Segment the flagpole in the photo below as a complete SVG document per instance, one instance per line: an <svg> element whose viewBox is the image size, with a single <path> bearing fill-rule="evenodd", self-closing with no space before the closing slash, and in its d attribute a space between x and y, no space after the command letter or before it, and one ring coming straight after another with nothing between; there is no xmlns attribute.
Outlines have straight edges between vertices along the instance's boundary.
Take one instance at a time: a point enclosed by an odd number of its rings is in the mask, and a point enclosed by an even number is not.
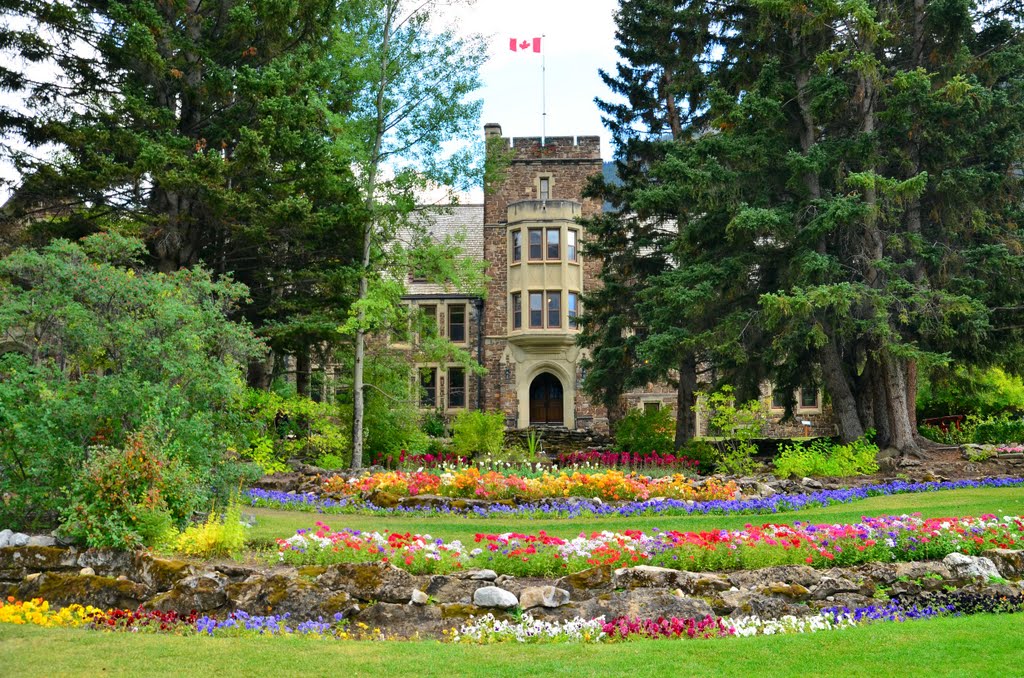
<svg viewBox="0 0 1024 678"><path fill-rule="evenodd" d="M546 132L546 47L546 35L542 33L542 45L541 49L542 57L542 146L545 146Z"/></svg>

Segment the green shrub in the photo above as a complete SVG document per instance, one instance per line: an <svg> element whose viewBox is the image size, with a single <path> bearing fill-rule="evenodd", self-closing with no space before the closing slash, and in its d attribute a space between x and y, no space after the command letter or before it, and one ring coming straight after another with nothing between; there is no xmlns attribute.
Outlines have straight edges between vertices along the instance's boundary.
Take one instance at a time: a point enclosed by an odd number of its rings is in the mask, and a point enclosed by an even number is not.
<svg viewBox="0 0 1024 678"><path fill-rule="evenodd" d="M1017 375L1010 374L998 367L981 368L975 367L954 366L934 369L929 375L922 375L919 381L917 408L919 418L937 417L962 414L982 417L995 416L1005 413L1016 414L1024 413L1024 379Z"/></svg>
<svg viewBox="0 0 1024 678"><path fill-rule="evenodd" d="M674 434L675 422L670 411L666 407L656 410L631 409L617 424L615 431L615 451L644 454L655 451L663 455L674 451Z"/></svg>
<svg viewBox="0 0 1024 678"><path fill-rule="evenodd" d="M726 386L702 399L700 406L709 422L709 432L719 453L716 463L716 471L730 475L749 475L756 471L757 464L753 457L757 452L757 448L753 441L762 435L768 419L768 406L757 400L751 400L737 407L732 387Z"/></svg>
<svg viewBox="0 0 1024 678"><path fill-rule="evenodd" d="M446 437L447 427L445 419L443 415L440 411L434 410L424 415L423 422L421 426L424 433L433 439Z"/></svg>
<svg viewBox="0 0 1024 678"><path fill-rule="evenodd" d="M77 244L57 240L37 251L20 250L0 260L0 336L10 337L20 352L0 355L0 497L0 524L14 528L52 527L68 498L64 488L75 488L96 446L123 449L141 431L160 443L160 452L170 462L201 482L170 487L164 499L171 502L181 492L197 494L181 501L203 506L216 492L237 483L240 465L229 461L226 451L238 442L234 405L243 387L243 366L262 349L248 326L228 319L245 297L246 288L197 268L162 275L148 271L140 263L145 249L140 242L100 233ZM118 527L121 517L111 516L111 529L140 536L135 520Z"/></svg>
<svg viewBox="0 0 1024 678"><path fill-rule="evenodd" d="M224 515L222 519L214 506L205 522L189 526L177 536L174 542L174 549L178 552L189 556L207 558L218 556L235 556L242 552L245 541L245 526L242 522L240 499L235 495L229 501Z"/></svg>
<svg viewBox="0 0 1024 678"><path fill-rule="evenodd" d="M462 456L485 455L496 457L501 454L504 442L504 414L500 412L485 412L471 410L458 413L453 423L453 446L456 453Z"/></svg>
<svg viewBox="0 0 1024 678"><path fill-rule="evenodd" d="M845 477L875 473L878 469L877 456L878 448L870 439L874 432L845 445L837 445L825 439L817 439L809 443L803 442L793 442L780 448L780 452L774 461L776 474L781 477L795 477L818 476Z"/></svg>
<svg viewBox="0 0 1024 678"><path fill-rule="evenodd" d="M945 431L936 426L920 425L919 432L926 438L947 445L961 445L969 443L982 444L998 444L1014 442L1024 442L1024 419L1006 414L996 417L980 417L972 415L968 416L958 426L952 425Z"/></svg>
<svg viewBox="0 0 1024 678"><path fill-rule="evenodd" d="M91 450L91 457L73 483L68 503L61 509L62 533L91 547L133 548L157 544L171 526L184 524L198 507L201 494L194 489L198 482L183 463L169 458L150 440L140 434L134 434L123 448L96 447Z"/></svg>
<svg viewBox="0 0 1024 678"><path fill-rule="evenodd" d="M342 456L331 454L322 454L316 461L316 466L323 469L330 470L337 470L345 468L348 466L348 462Z"/></svg>
<svg viewBox="0 0 1024 678"><path fill-rule="evenodd" d="M719 455L718 449L712 444L704 440L691 440L680 452L680 454L698 462L698 471L702 474L708 475L715 471Z"/></svg>
<svg viewBox="0 0 1024 678"><path fill-rule="evenodd" d="M1005 414L997 418L989 418L977 421L973 426L972 441L977 444L996 444L1014 442L1024 442L1024 418L1015 418Z"/></svg>
<svg viewBox="0 0 1024 678"><path fill-rule="evenodd" d="M336 468L348 467L351 459L350 429L340 416L339 407L329 403L319 403L293 392L269 391L246 389L237 406L241 421L240 427L248 444L237 448L240 456L255 463L265 475L287 471L286 459L297 458L313 462L325 457L335 460Z"/></svg>

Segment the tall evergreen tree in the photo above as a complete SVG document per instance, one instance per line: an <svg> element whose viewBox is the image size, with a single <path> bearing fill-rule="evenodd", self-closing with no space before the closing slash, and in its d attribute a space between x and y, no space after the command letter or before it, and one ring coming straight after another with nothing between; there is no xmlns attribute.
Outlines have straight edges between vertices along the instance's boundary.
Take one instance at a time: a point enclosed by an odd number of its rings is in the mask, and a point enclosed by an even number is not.
<svg viewBox="0 0 1024 678"><path fill-rule="evenodd" d="M913 418L917 366L956 360L990 363L1019 350L1024 247L1018 227L1022 203L1020 167L1024 136L1021 15L1015 6L990 7L977 2L774 2L750 0L719 8L715 21L696 20L690 30L713 29L697 81L709 93L699 132L673 139L660 157L646 157L629 192L632 202L678 223L678 237L661 244L672 256L664 273L647 281L635 322L651 331L646 347L667 356L697 343L723 371L738 358L748 378L767 376L786 391L820 378L827 387L843 439L876 429L881 443L911 454L922 449ZM617 113L623 128L643 117L622 107ZM623 16L627 6L682 7L683 3L623 2ZM652 91L642 77L617 91ZM648 54L666 42L652 34ZM620 154L631 148L619 141Z"/></svg>
<svg viewBox="0 0 1024 678"><path fill-rule="evenodd" d="M361 3L285 0L262 3L130 0L108 3L21 0L5 4L0 40L7 58L0 70L0 88L22 97L23 104L0 109L0 132L11 141L2 151L22 174L16 209L4 216L13 221L31 220L37 210L59 216L36 223L30 234L42 241L57 235L77 236L99 230L115 230L145 238L155 267L165 272L202 263L219 274L230 273L250 287L253 301L244 311L279 353L308 354L310 345L338 340L338 328L354 295L349 272L358 260L353 242L364 218L349 160L332 142L332 119L352 113L351 98L327 97L342 76L356 78L331 59L347 44L343 27L360 20ZM266 383L268 371L256 369L255 382Z"/></svg>

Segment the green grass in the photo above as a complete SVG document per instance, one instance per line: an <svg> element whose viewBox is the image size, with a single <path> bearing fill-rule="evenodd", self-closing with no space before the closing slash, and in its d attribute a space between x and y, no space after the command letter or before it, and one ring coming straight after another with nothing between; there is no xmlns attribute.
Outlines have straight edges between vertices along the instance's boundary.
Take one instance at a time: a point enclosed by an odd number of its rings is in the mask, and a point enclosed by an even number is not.
<svg viewBox="0 0 1024 678"><path fill-rule="evenodd" d="M258 545L273 544L275 539L292 536L297 528L311 528L320 519L335 530L346 528L427 534L447 540L460 539L465 543L471 542L476 533L528 532L533 533L543 530L555 536L570 537L584 531L639 529L649 531L653 528L664 530L695 531L714 529L738 529L749 523L760 524L768 522L791 523L796 520L815 522L842 523L858 522L862 517L920 512L925 518L992 513L1000 515L1024 515L1024 488L983 488L873 497L857 502L795 512L752 515L650 515L630 517L583 517L572 519L546 518L497 518L491 519L450 516L427 517L419 516L387 516L348 514L325 515L308 512L247 508L243 512L256 514L257 522L248 535L248 541Z"/></svg>
<svg viewBox="0 0 1024 678"><path fill-rule="evenodd" d="M607 645L472 646L443 644L431 641L377 643L296 638L215 638L103 633L93 631L0 625L1 672L26 678L34 676L323 676L387 676L391 675L520 677L534 675L604 676L816 676L841 677L890 675L897 671L902 676L1020 676L1024 662L1024 636L1019 615L980 616L882 624L817 634L695 641L639 641Z"/></svg>

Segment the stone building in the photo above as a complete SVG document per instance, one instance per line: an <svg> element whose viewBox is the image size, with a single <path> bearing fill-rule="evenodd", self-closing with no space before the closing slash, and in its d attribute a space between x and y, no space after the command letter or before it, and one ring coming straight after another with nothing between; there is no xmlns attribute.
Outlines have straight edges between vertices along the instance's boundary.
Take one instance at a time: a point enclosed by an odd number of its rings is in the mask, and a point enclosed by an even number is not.
<svg viewBox="0 0 1024 678"><path fill-rule="evenodd" d="M433 237L457 236L463 238L467 253L486 260L489 282L486 299L448 294L440 287L410 278L406 299L437 319L439 333L466 348L488 369L485 377L469 377L461 367L435 364L421 366L422 407L439 409L450 416L466 408L503 411L509 429L540 425L607 432L608 412L588 399L581 391L583 350L576 345L581 299L597 283L600 263L582 256L582 244L586 235L578 221L601 213L601 201L581 196L589 177L602 173L599 136L506 138L497 123L484 126L490 153L500 147L510 160L500 180L487 187L483 205L455 206L438 215L427 213L422 217ZM797 394L796 422L781 423L776 415L770 430L775 435L830 434L835 431L820 393ZM626 395L626 407L676 409L676 392L666 385L652 384ZM766 386L765 401L776 400ZM698 430L706 430L706 422L698 421Z"/></svg>

